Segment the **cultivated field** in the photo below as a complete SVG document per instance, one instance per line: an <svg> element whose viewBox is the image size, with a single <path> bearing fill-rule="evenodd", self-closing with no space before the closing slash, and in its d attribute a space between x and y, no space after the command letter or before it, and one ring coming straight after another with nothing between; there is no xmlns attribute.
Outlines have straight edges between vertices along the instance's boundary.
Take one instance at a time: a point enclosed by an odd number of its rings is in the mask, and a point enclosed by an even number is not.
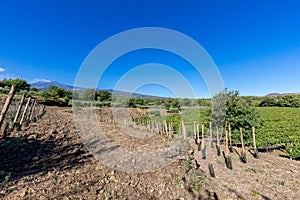
<svg viewBox="0 0 300 200"><path fill-rule="evenodd" d="M166 166L151 172L143 173L131 173L122 171L109 167L93 157L83 144L78 135L78 129L73 121L73 114L72 109L47 107L47 113L39 120L20 131L14 131L5 139L1 139L0 148L1 161L0 166L1 183L0 190L0 197L4 199L297 199L300 195L299 191L300 181L300 162L286 158L286 153L283 149L265 153L259 153L259 159L255 159L246 149L247 163L240 162L241 148L233 147L234 152L230 154L232 159L233 169L227 169L223 156L218 156L215 147L211 148L209 140L206 141L208 155L206 159L202 159L192 138L179 143L181 150L173 155L176 159ZM119 153L121 148L127 151L142 151L147 152L153 148L167 145L171 138L163 134L154 134L148 138L141 138L133 134L145 134L147 128L135 127L135 132L127 133L123 126L105 121L111 119L109 108L97 110L95 118L98 126L115 146L110 151ZM210 154L216 177L211 177L208 168ZM136 117L143 117L147 113L134 109L130 113ZM221 142L221 151L225 151L225 145ZM258 130L257 137L259 141L261 130ZM174 133L173 138L179 138L178 133ZM264 128L268 127L269 123L265 122ZM102 151L103 155L108 152Z"/></svg>

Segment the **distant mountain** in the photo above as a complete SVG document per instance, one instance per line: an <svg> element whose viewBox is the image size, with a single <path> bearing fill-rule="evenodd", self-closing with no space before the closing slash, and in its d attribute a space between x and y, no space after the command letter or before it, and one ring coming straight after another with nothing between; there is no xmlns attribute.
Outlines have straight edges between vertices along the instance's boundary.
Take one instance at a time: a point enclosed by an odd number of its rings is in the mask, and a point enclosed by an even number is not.
<svg viewBox="0 0 300 200"><path fill-rule="evenodd" d="M271 93L266 95L267 96L274 97L281 96L284 94L275 93Z"/></svg>
<svg viewBox="0 0 300 200"><path fill-rule="evenodd" d="M273 97L271 96L276 97L287 95L289 94L296 95L300 95L300 92L296 93L286 93L282 94L278 93L272 93L265 95L268 96Z"/></svg>
<svg viewBox="0 0 300 200"><path fill-rule="evenodd" d="M70 86L70 85L63 84L55 81L39 81L34 83L33 84L32 82L31 87L35 87L35 88L43 90L44 89L46 90L47 89L51 86L54 86L65 89L66 90L82 90L82 88Z"/></svg>
<svg viewBox="0 0 300 200"><path fill-rule="evenodd" d="M37 81L39 82L32 83L31 86L41 90L45 90L49 88L50 86L54 86L65 89L66 90L77 90L81 91L85 90L84 88L76 87L64 84L54 81ZM162 97L155 96L149 95L134 93L132 93L120 91L109 89L111 90L106 90L109 92L113 94L114 96L119 97L125 98L129 97L134 98L151 98L155 99L160 98L164 98ZM100 90L99 88L98 90Z"/></svg>
<svg viewBox="0 0 300 200"><path fill-rule="evenodd" d="M113 94L113 96L125 98L127 97L136 98L146 98L153 99L164 98L166 97L162 97L150 95L143 94L133 93L121 91L115 90L109 89L111 90L106 90L109 92Z"/></svg>

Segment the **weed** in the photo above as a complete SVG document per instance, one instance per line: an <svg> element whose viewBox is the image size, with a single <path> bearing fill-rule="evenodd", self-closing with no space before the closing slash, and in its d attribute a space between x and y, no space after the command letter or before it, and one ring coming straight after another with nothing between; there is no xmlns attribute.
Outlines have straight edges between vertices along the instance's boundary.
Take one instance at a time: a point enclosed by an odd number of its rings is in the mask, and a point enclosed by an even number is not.
<svg viewBox="0 0 300 200"><path fill-rule="evenodd" d="M276 180L275 184L278 185L283 185L281 186L285 185L285 181L280 180Z"/></svg>
<svg viewBox="0 0 300 200"><path fill-rule="evenodd" d="M194 176L191 181L191 186L192 184L193 189L195 192L199 192L199 189L202 184L203 186L204 181L204 177L200 174L196 172L195 172Z"/></svg>
<svg viewBox="0 0 300 200"><path fill-rule="evenodd" d="M261 195L259 191L253 191L253 196L257 196Z"/></svg>
<svg viewBox="0 0 300 200"><path fill-rule="evenodd" d="M6 185L7 181L8 183L11 177L11 173L9 173L9 174L5 176L3 181L0 183L4 185L5 183Z"/></svg>
<svg viewBox="0 0 300 200"><path fill-rule="evenodd" d="M255 168L246 168L245 171L255 173L259 173L257 172L262 173L263 173L263 171Z"/></svg>

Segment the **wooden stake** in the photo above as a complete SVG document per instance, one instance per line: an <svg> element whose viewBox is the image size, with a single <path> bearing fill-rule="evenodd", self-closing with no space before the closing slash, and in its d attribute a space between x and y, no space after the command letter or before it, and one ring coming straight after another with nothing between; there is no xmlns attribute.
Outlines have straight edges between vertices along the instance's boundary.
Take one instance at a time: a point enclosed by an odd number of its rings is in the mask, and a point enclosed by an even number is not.
<svg viewBox="0 0 300 200"><path fill-rule="evenodd" d="M244 146L243 137L242 128L240 128L240 135L242 146L242 153L246 152L245 151Z"/></svg>
<svg viewBox="0 0 300 200"><path fill-rule="evenodd" d="M205 140L204 129L204 127L205 129L204 124L202 124L202 135L201 148L203 150L205 146Z"/></svg>
<svg viewBox="0 0 300 200"><path fill-rule="evenodd" d="M194 136L195 144L197 144L197 135L196 126L196 122L194 120Z"/></svg>
<svg viewBox="0 0 300 200"><path fill-rule="evenodd" d="M37 102L35 99L32 107L32 109L31 114L29 120L30 121L32 121L35 111L35 109Z"/></svg>
<svg viewBox="0 0 300 200"><path fill-rule="evenodd" d="M20 125L21 127L25 119L26 115L26 113L28 109L31 99L31 97L28 98L28 99L24 110L20 121Z"/></svg>
<svg viewBox="0 0 300 200"><path fill-rule="evenodd" d="M12 101L16 91L16 87L13 85L12 85L7 97L4 105L0 115L0 129L1 127L3 122L5 118L7 112Z"/></svg>
<svg viewBox="0 0 300 200"><path fill-rule="evenodd" d="M225 130L225 152L227 156L228 154L228 149L229 151L228 144L228 132L229 131Z"/></svg>
<svg viewBox="0 0 300 200"><path fill-rule="evenodd" d="M210 153L209 160L210 160L208 165L209 171L211 177L215 177L215 174L212 162L212 153Z"/></svg>
<svg viewBox="0 0 300 200"><path fill-rule="evenodd" d="M219 141L221 144L221 142L223 138L224 127L223 126L220 133L220 137Z"/></svg>
<svg viewBox="0 0 300 200"><path fill-rule="evenodd" d="M244 148L244 144L243 137L242 128L240 128L240 134L242 146L241 161L245 163L247 162L246 157L245 149Z"/></svg>
<svg viewBox="0 0 300 200"><path fill-rule="evenodd" d="M211 148L215 147L213 146L212 135L212 122L209 123L209 127L210 131L209 129L210 135L210 140Z"/></svg>
<svg viewBox="0 0 300 200"><path fill-rule="evenodd" d="M217 150L217 155L220 156L221 155L220 146L219 133L219 129L220 128L216 127L217 135L217 142L216 146Z"/></svg>
<svg viewBox="0 0 300 200"><path fill-rule="evenodd" d="M182 121L182 131L183 139L186 139L186 127L183 120Z"/></svg>
<svg viewBox="0 0 300 200"><path fill-rule="evenodd" d="M204 128L205 128L204 124L202 124L202 134L201 147L202 155L202 159L206 159L206 150L205 139L204 130L205 132Z"/></svg>
<svg viewBox="0 0 300 200"><path fill-rule="evenodd" d="M225 130L225 153L223 152L225 160L225 161L227 168L232 169L232 161L231 156L227 153L229 153L228 144L228 132L229 131Z"/></svg>
<svg viewBox="0 0 300 200"><path fill-rule="evenodd" d="M25 92L22 96L21 100L16 113L13 123L12 129L10 130L14 130L14 129L16 125L17 122L18 124L18 119L20 115L21 111L23 105L25 100L26 95Z"/></svg>
<svg viewBox="0 0 300 200"><path fill-rule="evenodd" d="M255 129L255 127L254 126L252 127L253 133L252 131L253 135L253 139L254 153L254 157L257 158L258 158L258 153L256 145Z"/></svg>
<svg viewBox="0 0 300 200"><path fill-rule="evenodd" d="M198 122L196 126L197 140L197 144L200 144L200 140L199 131L199 126Z"/></svg>
<svg viewBox="0 0 300 200"><path fill-rule="evenodd" d="M229 127L229 149L232 154L233 151L232 143L231 130L231 126L230 123L228 129Z"/></svg>

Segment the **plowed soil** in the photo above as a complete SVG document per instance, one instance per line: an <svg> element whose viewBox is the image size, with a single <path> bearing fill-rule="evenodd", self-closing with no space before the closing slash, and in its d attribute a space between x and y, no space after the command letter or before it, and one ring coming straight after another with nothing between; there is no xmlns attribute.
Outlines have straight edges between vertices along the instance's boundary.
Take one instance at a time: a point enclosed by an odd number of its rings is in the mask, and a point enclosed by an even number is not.
<svg viewBox="0 0 300 200"><path fill-rule="evenodd" d="M29 125L25 130L12 133L9 137L0 141L0 199L7 199L300 199L300 162L291 160L281 156L282 152L259 154L260 158L256 159L247 152L247 164L239 161L240 148L235 148L236 152L231 154L233 161L233 170L227 169L222 156L218 157L215 149L211 149L216 178L210 178L207 167L208 160L197 159L200 166L199 170L188 169L187 162L189 155L188 146L182 145L182 152L168 165L146 173L126 172L107 165L95 158L86 148L78 135L78 131L74 124L72 112L68 109L48 107L45 115L38 121ZM126 135L126 130L112 124L99 122L98 126L105 131L106 135L117 145L131 151L137 151L167 144L168 139L160 135L155 135L148 140L141 138L135 138L130 134ZM100 112L107 117L107 111Z"/></svg>

